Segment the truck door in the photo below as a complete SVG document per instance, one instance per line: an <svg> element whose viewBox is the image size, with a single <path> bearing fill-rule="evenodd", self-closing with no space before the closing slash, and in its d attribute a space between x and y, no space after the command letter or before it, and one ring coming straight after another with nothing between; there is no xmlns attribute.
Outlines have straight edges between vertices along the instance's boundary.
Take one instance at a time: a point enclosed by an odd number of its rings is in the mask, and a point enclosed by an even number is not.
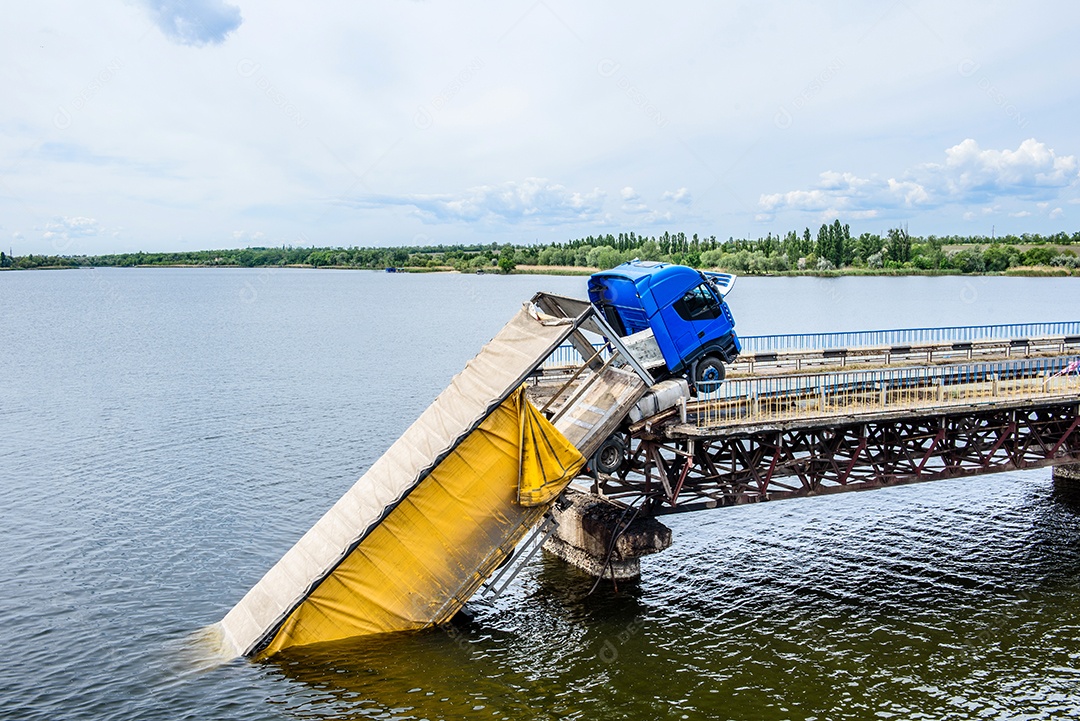
<svg viewBox="0 0 1080 721"><path fill-rule="evenodd" d="M676 349L682 362L693 357L701 346L711 341L721 338L731 331L731 325L723 311L721 302L704 282L687 291L680 299L662 311L665 316L665 321Z"/></svg>

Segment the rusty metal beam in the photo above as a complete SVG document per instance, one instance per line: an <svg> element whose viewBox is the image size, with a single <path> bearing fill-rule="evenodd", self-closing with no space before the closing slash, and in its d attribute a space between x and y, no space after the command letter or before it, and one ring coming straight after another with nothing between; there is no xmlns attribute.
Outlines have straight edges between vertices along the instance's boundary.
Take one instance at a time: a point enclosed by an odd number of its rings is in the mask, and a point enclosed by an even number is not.
<svg viewBox="0 0 1080 721"><path fill-rule="evenodd" d="M943 410L937 414L827 423L749 430L741 435L728 430L710 437L697 432L683 436L666 429L664 443L654 435L631 437L632 446L625 465L607 485L623 500L646 495L648 512L663 514L896 485L990 473L1080 462L1080 407L1076 400L1017 408Z"/></svg>

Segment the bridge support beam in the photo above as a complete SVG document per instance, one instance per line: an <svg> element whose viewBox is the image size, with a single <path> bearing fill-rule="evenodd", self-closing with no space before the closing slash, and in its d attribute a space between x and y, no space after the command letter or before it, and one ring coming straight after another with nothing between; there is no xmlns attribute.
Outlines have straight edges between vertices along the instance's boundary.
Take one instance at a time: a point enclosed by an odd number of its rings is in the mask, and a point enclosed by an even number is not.
<svg viewBox="0 0 1080 721"><path fill-rule="evenodd" d="M619 580L640 578L640 557L664 550L671 545L671 530L654 519L637 515L635 511L596 495L570 490L552 506L552 514L559 526L544 544L544 549L593 576L601 576Z"/></svg>

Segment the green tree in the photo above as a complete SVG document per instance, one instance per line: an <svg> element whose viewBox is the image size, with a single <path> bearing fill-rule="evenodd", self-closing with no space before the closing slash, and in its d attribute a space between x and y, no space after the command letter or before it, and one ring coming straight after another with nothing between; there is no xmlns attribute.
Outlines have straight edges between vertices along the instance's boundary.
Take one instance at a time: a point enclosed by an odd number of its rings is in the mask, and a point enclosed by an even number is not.
<svg viewBox="0 0 1080 721"><path fill-rule="evenodd" d="M985 271L985 264L983 255L979 248L975 248L962 251L952 256L949 260L952 267L965 273L980 273Z"/></svg>
<svg viewBox="0 0 1080 721"><path fill-rule="evenodd" d="M514 257L514 252L511 248L510 250L504 247L500 252L498 260L498 266L504 274L509 274L515 269L516 265Z"/></svg>
<svg viewBox="0 0 1080 721"><path fill-rule="evenodd" d="M850 259L854 257L854 249L850 235L850 226L841 224L837 218L829 229L831 255L827 256L836 268L840 268L850 263Z"/></svg>
<svg viewBox="0 0 1080 721"><path fill-rule="evenodd" d="M983 253L984 264L986 271L1001 272L1006 270L1011 266L1019 264L1020 260L1020 251L1014 246L998 243L988 246Z"/></svg>
<svg viewBox="0 0 1080 721"><path fill-rule="evenodd" d="M912 241L906 227L891 229L888 232L887 250L889 259L899 264L905 263L911 260Z"/></svg>
<svg viewBox="0 0 1080 721"><path fill-rule="evenodd" d="M831 259L833 254L832 245L832 237L829 226L822 224L819 229L817 237L817 241L814 250L814 254L820 258Z"/></svg>
<svg viewBox="0 0 1080 721"><path fill-rule="evenodd" d="M721 267L723 263L724 254L722 250L718 249L709 250L702 253L701 262L703 267L710 268Z"/></svg>
<svg viewBox="0 0 1080 721"><path fill-rule="evenodd" d="M540 251L537 257L540 265L562 266L563 265L573 265L573 252L562 248L551 246Z"/></svg>
<svg viewBox="0 0 1080 721"><path fill-rule="evenodd" d="M870 257L875 254L880 254L884 246L884 240L878 234L862 233L856 241L856 254L864 260L868 262Z"/></svg>
<svg viewBox="0 0 1080 721"><path fill-rule="evenodd" d="M621 263L622 259L620 253L613 247L609 245L604 245L595 247L588 252L586 265L598 268L602 270L610 269Z"/></svg>
<svg viewBox="0 0 1080 721"><path fill-rule="evenodd" d="M1031 266L1040 265L1050 265L1053 259L1057 254L1057 250L1051 247L1041 246L1032 248L1023 253L1022 260L1023 265Z"/></svg>

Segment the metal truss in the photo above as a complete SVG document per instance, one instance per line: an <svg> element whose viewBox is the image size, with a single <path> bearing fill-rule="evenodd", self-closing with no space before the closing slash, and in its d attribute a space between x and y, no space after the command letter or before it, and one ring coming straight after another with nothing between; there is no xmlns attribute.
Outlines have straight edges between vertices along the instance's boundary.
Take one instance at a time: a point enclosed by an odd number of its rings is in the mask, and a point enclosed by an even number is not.
<svg viewBox="0 0 1080 721"><path fill-rule="evenodd" d="M1074 399L1038 405L955 409L864 419L825 419L776 427L687 432L685 424L639 432L631 437L628 458L616 474L594 477L593 490L626 502L645 495L647 512L657 515L781 499L884 487L909 483L1080 462L1080 404Z"/></svg>

